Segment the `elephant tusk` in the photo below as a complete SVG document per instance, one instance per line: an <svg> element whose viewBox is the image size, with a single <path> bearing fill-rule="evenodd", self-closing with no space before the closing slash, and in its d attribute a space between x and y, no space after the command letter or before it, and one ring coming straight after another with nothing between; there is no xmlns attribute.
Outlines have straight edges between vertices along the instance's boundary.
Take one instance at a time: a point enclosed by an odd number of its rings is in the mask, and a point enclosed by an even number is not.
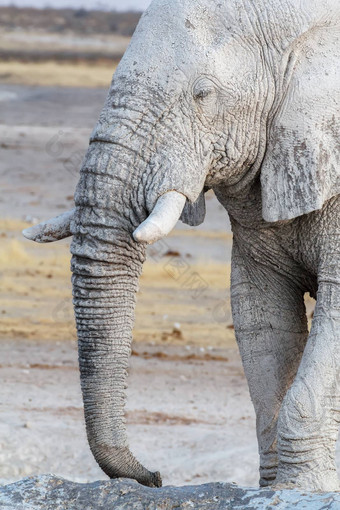
<svg viewBox="0 0 340 510"><path fill-rule="evenodd" d="M57 241L71 236L72 234L70 229L70 225L75 213L75 209L72 210L50 219L37 225L30 227L22 231L22 234L28 239L40 243L47 243Z"/></svg>
<svg viewBox="0 0 340 510"><path fill-rule="evenodd" d="M182 194L176 191L169 191L159 198L152 212L149 216L133 233L134 239L138 242L151 244L159 240L168 235L175 226L181 215L187 198Z"/></svg>

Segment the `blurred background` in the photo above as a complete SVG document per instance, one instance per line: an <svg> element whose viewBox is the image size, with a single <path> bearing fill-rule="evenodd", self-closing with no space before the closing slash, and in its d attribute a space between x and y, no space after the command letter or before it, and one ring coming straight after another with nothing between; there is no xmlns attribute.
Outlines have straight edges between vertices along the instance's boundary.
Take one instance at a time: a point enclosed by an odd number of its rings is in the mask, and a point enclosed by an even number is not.
<svg viewBox="0 0 340 510"><path fill-rule="evenodd" d="M30 475L48 472L80 481L105 478L90 454L85 435L77 365L76 340L71 296L69 240L50 245L34 245L21 236L22 229L73 207L73 194L89 137L103 105L113 73L128 44L143 10L149 5L149 0L74 1L41 0L23 0L9 3L0 1L0 209L0 318L1 360L0 364L2 421L0 425L0 482L5 483ZM160 469L165 483L184 484L211 481L234 481L244 485L256 485L258 465L254 415L235 343L229 296L230 263L232 236L226 212L209 192L207 199L207 216L204 224L194 229L180 223L167 239L149 248L138 299L127 408L127 415L131 447L141 461L151 469Z"/></svg>

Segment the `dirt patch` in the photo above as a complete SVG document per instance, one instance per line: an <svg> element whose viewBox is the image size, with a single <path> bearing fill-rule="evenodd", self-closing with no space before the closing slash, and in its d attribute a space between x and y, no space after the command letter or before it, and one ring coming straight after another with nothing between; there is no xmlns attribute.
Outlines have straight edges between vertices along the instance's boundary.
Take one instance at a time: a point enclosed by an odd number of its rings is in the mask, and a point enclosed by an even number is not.
<svg viewBox="0 0 340 510"><path fill-rule="evenodd" d="M202 419L198 419L193 417L171 415L163 412L157 412L151 413L147 411L135 411L133 412L127 413L127 419L128 423L132 424L149 425L166 425L170 426L177 425L183 425L187 426L200 424L209 425L217 425L217 422Z"/></svg>
<svg viewBox="0 0 340 510"><path fill-rule="evenodd" d="M132 350L132 356L142 357L144 359L150 359L154 358L161 359L169 361L183 361L185 362L201 360L208 361L217 361L228 362L228 358L220 354L216 354L206 353L205 351L198 353L197 352L185 355L181 354L174 355L174 354L171 355L163 351L150 352L150 350L142 352L139 352L135 350Z"/></svg>

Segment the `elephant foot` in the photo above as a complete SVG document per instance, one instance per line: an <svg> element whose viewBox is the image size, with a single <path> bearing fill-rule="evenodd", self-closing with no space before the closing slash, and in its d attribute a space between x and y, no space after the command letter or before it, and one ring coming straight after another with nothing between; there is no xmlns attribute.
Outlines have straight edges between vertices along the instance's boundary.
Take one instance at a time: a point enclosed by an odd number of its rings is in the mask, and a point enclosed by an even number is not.
<svg viewBox="0 0 340 510"><path fill-rule="evenodd" d="M259 486L262 488L268 487L272 487L275 481L275 477L269 478L267 478L261 477L259 482Z"/></svg>
<svg viewBox="0 0 340 510"><path fill-rule="evenodd" d="M260 475L259 486L262 487L271 487L276 480L278 465L278 459L277 452L269 451L265 452L265 451L261 453L260 462L260 467L259 471Z"/></svg>

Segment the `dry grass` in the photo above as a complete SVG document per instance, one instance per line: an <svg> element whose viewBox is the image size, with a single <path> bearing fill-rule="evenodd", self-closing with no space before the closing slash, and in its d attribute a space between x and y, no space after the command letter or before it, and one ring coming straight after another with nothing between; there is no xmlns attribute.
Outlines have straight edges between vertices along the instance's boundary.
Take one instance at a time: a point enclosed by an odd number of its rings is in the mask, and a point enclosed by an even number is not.
<svg viewBox="0 0 340 510"><path fill-rule="evenodd" d="M111 81L114 70L114 65L110 66L104 65L92 65L89 63L76 64L66 63L60 63L52 61L44 62L29 62L10 61L6 62L0 62L0 83L11 84L16 84L34 86L52 86L85 87L89 88L102 87L108 88Z"/></svg>
<svg viewBox="0 0 340 510"><path fill-rule="evenodd" d="M234 335L231 325L230 305L226 297L226 287L229 277L230 267L222 264L186 264L184 272L178 272L175 259L166 256L159 262L148 261L144 266L137 306L136 321L134 336L135 341L153 342L157 344L175 343L184 345L215 346L226 346L234 344ZM5 268L0 278L2 291L0 298L0 337L8 339L16 337L41 340L65 340L76 337L71 299L70 268L70 258L67 242L48 245L37 245L20 238L20 229L27 227L25 223L13 220L2 220L0 224L0 267Z"/></svg>

